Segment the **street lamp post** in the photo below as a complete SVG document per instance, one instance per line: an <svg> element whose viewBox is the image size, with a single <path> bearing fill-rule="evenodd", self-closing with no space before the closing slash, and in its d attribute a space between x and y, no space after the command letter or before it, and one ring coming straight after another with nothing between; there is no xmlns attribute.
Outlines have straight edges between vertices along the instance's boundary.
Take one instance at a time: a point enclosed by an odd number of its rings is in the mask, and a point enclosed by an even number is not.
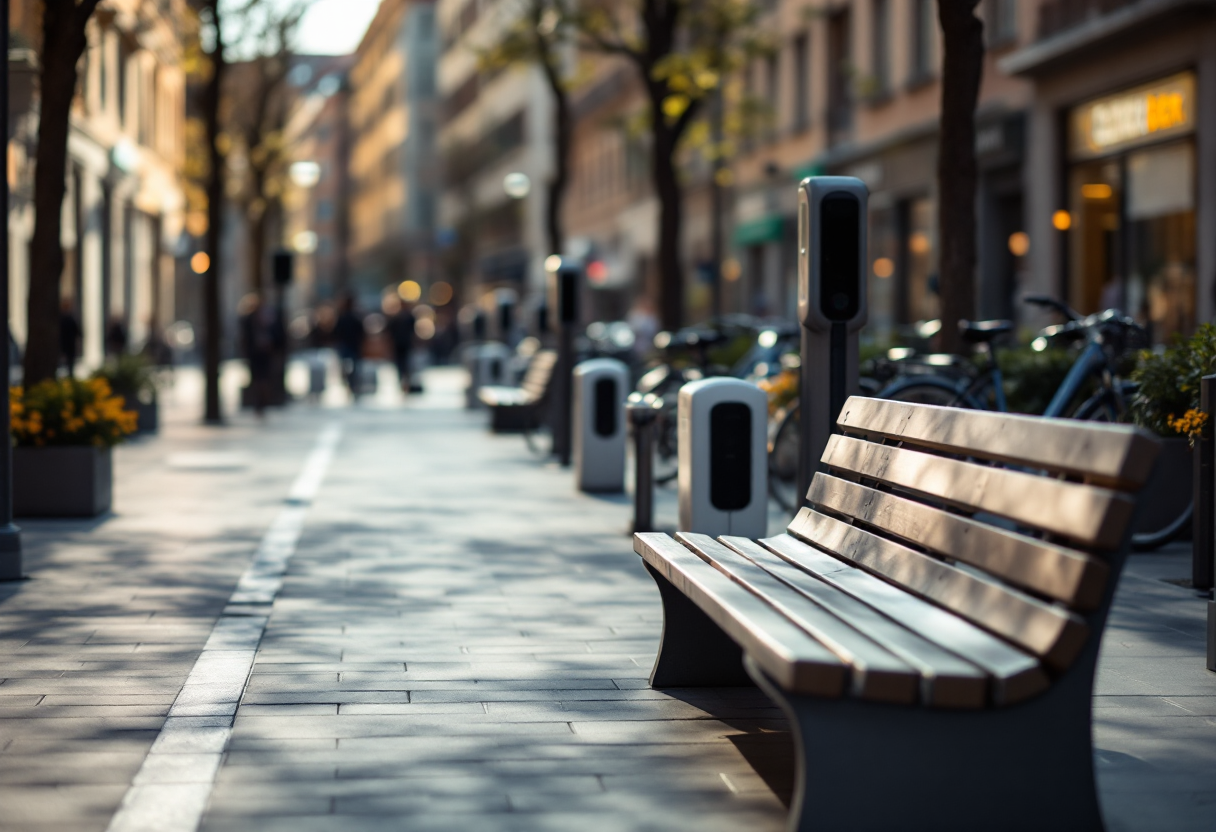
<svg viewBox="0 0 1216 832"><path fill-rule="evenodd" d="M17 580L23 577L20 529L13 523L12 478L12 451L10 410L6 402L0 417L0 433L4 434L0 446L0 580ZM11 384L10 374L9 281L8 221L9 187L6 171L0 189L0 203L4 210L4 228L0 238L0 316L6 323L0 365L0 378L6 397ZM9 95L8 82L9 0L0 0L0 41L5 45L5 56L0 73L0 115L6 147L9 139Z"/></svg>

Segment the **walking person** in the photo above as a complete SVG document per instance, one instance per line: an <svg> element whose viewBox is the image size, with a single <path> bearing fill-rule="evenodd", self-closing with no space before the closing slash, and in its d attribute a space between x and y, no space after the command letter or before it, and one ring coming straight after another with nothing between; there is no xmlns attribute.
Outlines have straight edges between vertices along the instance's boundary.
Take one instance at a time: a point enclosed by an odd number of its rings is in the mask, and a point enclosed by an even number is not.
<svg viewBox="0 0 1216 832"><path fill-rule="evenodd" d="M388 320L388 328L393 351L394 364L398 372L400 387L404 395L409 395L412 391L412 354L414 345L416 320L410 305L404 303L394 294L387 294L382 303L382 309Z"/></svg>
<svg viewBox="0 0 1216 832"><path fill-rule="evenodd" d="M75 373L75 364L78 359L82 334L81 326L75 314L72 301L66 299L61 303L59 332L61 359L67 370L67 375L71 378Z"/></svg>
<svg viewBox="0 0 1216 832"><path fill-rule="evenodd" d="M361 392L362 381L361 376L361 363L365 334L362 318L356 312L354 297L347 293L341 301L339 314L335 323L333 332L335 344L352 398L357 400Z"/></svg>
<svg viewBox="0 0 1216 832"><path fill-rule="evenodd" d="M247 361L250 377L250 394L251 402L257 416L263 419L265 410L270 401L274 346L276 341L274 329L275 323L274 311L263 305L258 294L249 294L240 303L240 327L242 347Z"/></svg>

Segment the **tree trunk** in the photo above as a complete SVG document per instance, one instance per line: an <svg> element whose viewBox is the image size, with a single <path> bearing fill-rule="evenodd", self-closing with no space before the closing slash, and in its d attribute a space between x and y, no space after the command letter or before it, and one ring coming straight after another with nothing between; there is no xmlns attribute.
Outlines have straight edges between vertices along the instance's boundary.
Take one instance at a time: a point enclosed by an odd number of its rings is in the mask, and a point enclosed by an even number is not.
<svg viewBox="0 0 1216 832"><path fill-rule="evenodd" d="M31 245L27 316L27 340L24 361L24 385L28 387L43 380L55 377L59 363L60 285L64 264L62 244L62 209L66 189L67 146L71 107L77 84L77 64L86 45L85 27L97 1L81 3L48 0L43 15L43 42L40 79L40 112L34 186L35 224Z"/></svg>
<svg viewBox="0 0 1216 832"><path fill-rule="evenodd" d="M264 302L269 302L269 292L264 280L265 270L264 266L266 247L266 232L268 208L263 207L249 221L248 225L249 241L249 282L248 291L259 295ZM259 180L257 187L257 192L261 192L261 184Z"/></svg>
<svg viewBox="0 0 1216 832"><path fill-rule="evenodd" d="M672 332L683 325L684 309L684 280L682 254L680 249L682 220L682 191L675 162L676 138L672 131L664 126L661 99L652 102L652 117L655 121L652 167L653 178L660 207L658 266L658 292L656 308L661 328Z"/></svg>
<svg viewBox="0 0 1216 832"><path fill-rule="evenodd" d="M958 329L958 321L975 317L977 249L975 209L977 184L977 169L975 153L975 115L984 61L983 25L974 13L979 0L938 0L938 15L943 34L943 53L938 173L939 292L941 303L943 350L963 355L965 346Z"/></svg>
<svg viewBox="0 0 1216 832"><path fill-rule="evenodd" d="M568 98L555 69L546 63L544 69L554 97L554 120L553 124L555 151L555 165L554 174L548 186L546 213L546 225L549 249L549 254L562 254L564 247L564 233L562 223L562 209L569 178L569 158L572 139L572 121Z"/></svg>
<svg viewBox="0 0 1216 832"><path fill-rule="evenodd" d="M208 209L208 227L204 245L211 262L203 281L204 332L203 349L205 381L205 399L204 422L208 424L221 424L223 420L219 385L222 332L221 325L218 270L221 266L220 242L223 218L223 158L217 145L220 130L219 119L220 94L225 63L220 24L219 0L209 0L208 6L215 31L214 47L210 55L212 73L202 96L209 164L207 187Z"/></svg>

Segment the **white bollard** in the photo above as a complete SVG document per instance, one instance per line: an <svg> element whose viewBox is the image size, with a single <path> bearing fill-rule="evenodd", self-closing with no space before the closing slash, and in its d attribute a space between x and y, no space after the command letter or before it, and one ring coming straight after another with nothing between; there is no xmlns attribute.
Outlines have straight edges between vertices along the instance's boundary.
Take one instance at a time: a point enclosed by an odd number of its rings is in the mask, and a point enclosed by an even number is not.
<svg viewBox="0 0 1216 832"><path fill-rule="evenodd" d="M767 534L767 455L766 451L767 395L754 384L731 378L710 378L683 385L678 394L678 480L679 530L716 536L731 535L758 538Z"/></svg>
<svg viewBox="0 0 1216 832"><path fill-rule="evenodd" d="M508 369L513 353L505 344L494 342L487 342L471 346L466 354L468 361L467 367L471 381L466 392L466 406L470 408L479 407L478 390L484 386L511 386Z"/></svg>
<svg viewBox="0 0 1216 832"><path fill-rule="evenodd" d="M624 492L626 442L624 403L629 390L629 369L623 362L613 359L601 358L580 362L573 371L573 458L577 488L583 492Z"/></svg>

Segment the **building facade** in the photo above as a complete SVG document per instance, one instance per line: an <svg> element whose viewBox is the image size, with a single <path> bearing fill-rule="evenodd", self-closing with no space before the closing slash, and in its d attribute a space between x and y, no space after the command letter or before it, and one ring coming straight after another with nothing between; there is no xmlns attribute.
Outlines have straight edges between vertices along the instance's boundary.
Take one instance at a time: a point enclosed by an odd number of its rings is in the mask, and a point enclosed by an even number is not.
<svg viewBox="0 0 1216 832"><path fill-rule="evenodd" d="M1216 94L1216 2L1050 0L1036 4L1027 21L1030 38L1002 63L1003 68L1033 84L1024 175L1031 247L1028 289L1060 296L1084 314L1119 306L1149 327L1158 344L1212 319L1216 304L1216 238L1209 231L1216 220L1216 111L1201 104Z"/></svg>
<svg viewBox="0 0 1216 832"><path fill-rule="evenodd" d="M284 196L284 244L295 253L295 271L292 298L293 309L306 309L334 299L349 288L350 271L347 256L350 237L349 213L350 181L348 166L351 144L349 109L349 72L352 56L315 57L296 65L299 69L296 99L284 133L289 150L289 187Z"/></svg>
<svg viewBox="0 0 1216 832"><path fill-rule="evenodd" d="M437 10L441 48L438 66L438 88L443 113L437 146L443 171L444 190L438 208L437 238L442 275L456 288L460 303L477 303L495 289L514 289L528 306L538 304L544 285L543 261L549 254L545 226L546 184L553 174L552 94L537 66L513 66L493 71L482 67L480 57L510 25L520 6L507 0L437 0Z"/></svg>
<svg viewBox="0 0 1216 832"><path fill-rule="evenodd" d="M384 0L356 53L349 75L349 172L350 194L348 255L351 287L370 296L410 278L426 285L435 278L436 215L440 182L436 164L437 118L436 75L437 53L437 25L436 4L427 0Z"/></svg>
<svg viewBox="0 0 1216 832"><path fill-rule="evenodd" d="M87 29L88 44L80 66L79 90L71 111L68 171L62 240L66 254L60 294L71 305L83 329L82 356L85 367L97 366L117 340L106 335L123 331L129 350L139 350L177 317L176 274L182 267L185 202L181 176L185 160L185 73L182 68L182 33L191 31L192 21L185 0L112 0L97 10ZM10 127L9 177L12 193L9 216L11 330L19 344L24 343L27 288L30 282L28 248L34 225L32 194L38 104L36 92L28 97L29 110L13 112ZM24 0L10 5L10 22L13 33L9 60L17 84L32 83L41 36L40 3Z"/></svg>

